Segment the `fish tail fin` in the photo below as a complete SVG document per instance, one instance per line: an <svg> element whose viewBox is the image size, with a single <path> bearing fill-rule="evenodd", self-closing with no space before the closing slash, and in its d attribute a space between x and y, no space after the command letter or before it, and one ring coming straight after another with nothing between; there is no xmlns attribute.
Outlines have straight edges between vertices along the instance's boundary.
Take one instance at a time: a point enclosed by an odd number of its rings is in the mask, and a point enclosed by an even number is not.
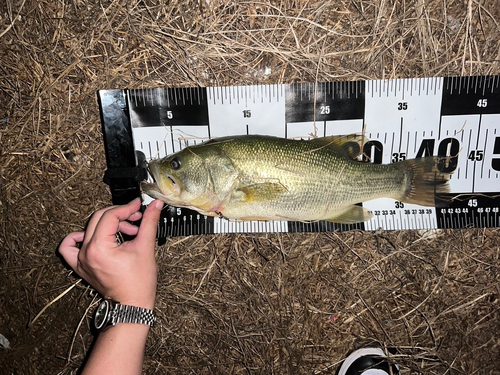
<svg viewBox="0 0 500 375"><path fill-rule="evenodd" d="M449 182L452 172L442 172L441 169L446 166L450 158L442 157L434 157L430 156L421 158L402 161L401 166L407 171L406 186L403 195L398 199L403 202L416 204L424 206L441 206L446 204L447 201L436 199L436 194L445 194L450 192Z"/></svg>

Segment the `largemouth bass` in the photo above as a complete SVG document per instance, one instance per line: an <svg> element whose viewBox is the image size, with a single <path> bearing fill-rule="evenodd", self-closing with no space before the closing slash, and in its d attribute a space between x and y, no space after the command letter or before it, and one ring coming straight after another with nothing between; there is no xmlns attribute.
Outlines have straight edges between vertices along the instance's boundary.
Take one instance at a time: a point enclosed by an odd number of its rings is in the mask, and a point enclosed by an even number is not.
<svg viewBox="0 0 500 375"><path fill-rule="evenodd" d="M142 190L151 197L159 199L173 206L190 208L209 216L220 216L230 219L248 220L329 221L339 223L355 223L369 220L372 215L364 208L355 204L382 197L392 198L399 201L427 206L435 206L435 193L448 193L450 174L440 172L437 165L444 161L435 156L403 161L386 165L377 165L359 161L358 157L366 138L357 134L345 136L333 136L308 140L295 140L258 135L233 136L213 139L198 145L187 147L179 152L150 162L148 167L155 183L142 182Z"/></svg>

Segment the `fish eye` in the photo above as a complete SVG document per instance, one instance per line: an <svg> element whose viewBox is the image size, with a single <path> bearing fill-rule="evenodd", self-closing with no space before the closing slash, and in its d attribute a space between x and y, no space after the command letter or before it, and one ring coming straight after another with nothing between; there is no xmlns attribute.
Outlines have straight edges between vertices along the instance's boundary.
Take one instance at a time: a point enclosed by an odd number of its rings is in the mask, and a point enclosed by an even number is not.
<svg viewBox="0 0 500 375"><path fill-rule="evenodd" d="M179 169L181 167L181 163L179 158L176 157L171 160L170 164L173 169Z"/></svg>

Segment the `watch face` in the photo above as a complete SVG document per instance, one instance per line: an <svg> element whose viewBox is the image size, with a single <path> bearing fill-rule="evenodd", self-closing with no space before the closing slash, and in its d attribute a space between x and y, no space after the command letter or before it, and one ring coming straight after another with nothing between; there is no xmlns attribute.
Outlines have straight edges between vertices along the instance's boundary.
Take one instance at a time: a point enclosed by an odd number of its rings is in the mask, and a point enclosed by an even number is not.
<svg viewBox="0 0 500 375"><path fill-rule="evenodd" d="M95 326L97 330L101 330L106 325L108 318L110 308L110 304L108 300L103 300L99 305L95 313L94 322Z"/></svg>

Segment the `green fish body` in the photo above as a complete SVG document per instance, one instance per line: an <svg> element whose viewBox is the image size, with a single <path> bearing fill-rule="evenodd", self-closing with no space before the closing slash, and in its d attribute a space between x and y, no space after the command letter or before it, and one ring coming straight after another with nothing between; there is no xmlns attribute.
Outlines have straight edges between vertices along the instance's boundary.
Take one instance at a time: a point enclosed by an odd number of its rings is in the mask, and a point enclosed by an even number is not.
<svg viewBox="0 0 500 375"><path fill-rule="evenodd" d="M439 172L437 166L440 161L436 156L414 159L386 165L378 165L362 162L357 159L366 139L359 135L333 136L308 140L295 140L259 135L246 135L213 139L199 145L188 147L177 153L149 163L149 169L156 183L142 183L143 192L174 206L191 208L209 216L222 216L229 219L249 220L330 221L340 223L355 223L369 220L372 214L355 204L382 197L392 198L400 201L428 206L435 206L434 194L449 192L449 174Z"/></svg>

